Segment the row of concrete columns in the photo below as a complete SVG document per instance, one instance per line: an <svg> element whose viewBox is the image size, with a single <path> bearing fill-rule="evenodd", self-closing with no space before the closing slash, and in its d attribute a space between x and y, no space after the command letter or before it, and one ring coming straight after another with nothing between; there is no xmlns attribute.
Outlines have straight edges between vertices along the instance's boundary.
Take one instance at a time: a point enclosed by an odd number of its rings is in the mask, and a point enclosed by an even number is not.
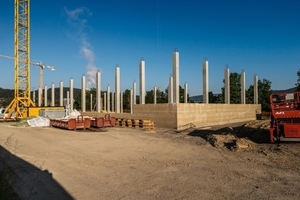
<svg viewBox="0 0 300 200"><path fill-rule="evenodd" d="M173 77L170 77L170 86L171 90L169 90L169 103L179 103L179 53L177 52L173 52L172 59L173 73ZM140 104L145 104L145 61L141 60L139 64L140 92ZM115 88L116 94L120 94L120 68L116 66L115 73ZM116 95L115 101L116 109L115 109L117 113L120 112L120 96ZM81 96L82 100L82 111L85 112L86 108L85 96L86 94L84 89ZM99 71L96 76L97 82L97 88L98 86L97 92L101 89L101 75ZM133 86L133 104L136 104L136 84L134 81ZM73 97L73 79L70 79L70 99L74 98ZM101 111L100 104L100 97L99 99L100 91L97 95L97 105L99 105L96 110L99 112ZM82 80L82 88L86 88L85 78L83 75ZM64 105L63 104L62 95L62 88L60 94L60 106ZM45 91L44 96L45 94L44 101L44 105L47 105L47 95ZM73 101L70 101L70 106L73 110ZM110 104L107 104L107 110L110 111ZM110 97L111 96L107 95L107 101L110 102ZM155 93L154 103L156 103L156 88ZM52 100L51 106L54 106L54 100ZM185 88L185 93L187 93L187 84ZM63 88L63 84L62 81L60 87ZM108 94L110 89L108 85ZM186 98L185 102L187 102L187 96ZM54 93L52 96L54 99ZM40 102L39 105L40 107Z"/></svg>
<svg viewBox="0 0 300 200"><path fill-rule="evenodd" d="M101 100L101 73L99 72L96 73L96 111L101 112L103 103L104 103L104 107L109 113L111 110L110 105L112 105L112 110L115 110L116 113L120 113L122 108L122 93L120 90L120 68L116 65L115 72L115 92L112 97L112 102L110 99L110 88L111 87L107 86L107 93L104 93L104 101L102 104ZM179 54L176 50L172 55L172 74L169 79L168 94L168 103L180 103L179 84ZM145 104L145 61L141 60L139 63L139 80L140 104ZM204 60L202 66L203 64L203 103L209 103L209 86L208 65L208 61ZM230 105L230 76L229 69L227 66L224 73L225 79L225 103ZM86 81L85 76L82 76L82 91L81 95L82 103L81 107L83 112L87 111L86 110L86 104L85 100L86 92ZM245 72L243 71L241 75L241 103L244 104L246 103L245 92ZM257 84L258 78L255 74L254 79L254 103L257 104L258 102L258 91ZM131 108L136 102L136 82L134 81L131 91L132 103ZM73 79L70 79L69 85L70 85L69 99L74 99L73 94ZM60 82L60 106L63 106L63 82ZM184 85L184 102L187 103L188 99L187 100L188 87L186 82ZM54 99L55 101L54 92L54 84L52 84L51 97L51 106L55 106ZM47 98L47 86L45 86L44 95L44 105L48 105ZM42 89L39 87L38 94L38 106L41 106L41 93ZM153 90L154 94L154 104L156 104L156 86ZM73 111L73 100L70 100L70 107Z"/></svg>
<svg viewBox="0 0 300 200"><path fill-rule="evenodd" d="M226 67L224 72L225 82L225 104L230 104L230 76L229 69L230 68ZM246 92L245 94L246 86L245 73L243 70L241 73L241 104L246 104ZM256 75L254 75L254 104L258 104L258 76Z"/></svg>

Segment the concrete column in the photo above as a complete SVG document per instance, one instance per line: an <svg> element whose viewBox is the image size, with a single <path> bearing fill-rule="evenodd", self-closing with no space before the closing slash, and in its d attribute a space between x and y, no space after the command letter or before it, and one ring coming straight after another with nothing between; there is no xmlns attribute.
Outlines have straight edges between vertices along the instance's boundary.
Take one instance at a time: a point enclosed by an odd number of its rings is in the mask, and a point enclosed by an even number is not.
<svg viewBox="0 0 300 200"><path fill-rule="evenodd" d="M173 92L174 91L173 88L173 79L172 75L169 79L169 87L168 91L169 103L174 103L173 98L174 97Z"/></svg>
<svg viewBox="0 0 300 200"><path fill-rule="evenodd" d="M107 95L105 91L104 93L104 99L103 97L104 101L104 106L103 110L107 111L107 105L106 100L107 102L107 96L106 98Z"/></svg>
<svg viewBox="0 0 300 200"><path fill-rule="evenodd" d="M74 100L73 91L73 79L70 79L70 112L72 112L74 108L73 107Z"/></svg>
<svg viewBox="0 0 300 200"><path fill-rule="evenodd" d="M42 93L42 89L40 86L38 89L38 107L41 107L41 103L42 99L41 101Z"/></svg>
<svg viewBox="0 0 300 200"><path fill-rule="evenodd" d="M156 95L157 91L156 87L155 86L153 90L154 98L154 104L158 103L157 102L157 93Z"/></svg>
<svg viewBox="0 0 300 200"><path fill-rule="evenodd" d="M120 92L120 69L121 68L117 67L115 69L115 96L116 94L115 98L116 96L115 101L115 111L116 113L120 113L120 94L119 96Z"/></svg>
<svg viewBox="0 0 300 200"><path fill-rule="evenodd" d="M180 94L179 91L179 53L176 51L174 51L172 57L173 73L172 78L173 76L173 99L174 103L178 103L180 102L179 99Z"/></svg>
<svg viewBox="0 0 300 200"><path fill-rule="evenodd" d="M90 97L90 111L93 111L93 96L91 92Z"/></svg>
<svg viewBox="0 0 300 200"><path fill-rule="evenodd" d="M101 112L102 103L101 102L101 74L102 73L98 72L96 74L96 86L97 84L96 89L96 103L97 107L96 110L97 112Z"/></svg>
<svg viewBox="0 0 300 200"><path fill-rule="evenodd" d="M107 111L109 114L110 110L110 86L107 86Z"/></svg>
<svg viewBox="0 0 300 200"><path fill-rule="evenodd" d="M60 81L60 104L58 105L63 106L63 83L64 82Z"/></svg>
<svg viewBox="0 0 300 200"><path fill-rule="evenodd" d="M245 88L246 90L245 86L246 82L245 81L245 73L243 70L241 73L241 104L246 104L246 95Z"/></svg>
<svg viewBox="0 0 300 200"><path fill-rule="evenodd" d="M101 110L105 109L103 105L104 105L103 102L103 98L100 98L100 102L101 104L100 103L101 107L100 113L101 111Z"/></svg>
<svg viewBox="0 0 300 200"><path fill-rule="evenodd" d="M208 74L208 61L206 60L204 61L203 62L203 103L207 103L205 104L209 103L209 89Z"/></svg>
<svg viewBox="0 0 300 200"><path fill-rule="evenodd" d="M133 85L133 104L136 104L136 83L134 80Z"/></svg>
<svg viewBox="0 0 300 200"><path fill-rule="evenodd" d="M35 88L33 88L33 98L32 96L33 100L34 105L36 102L35 95L36 97L35 92Z"/></svg>
<svg viewBox="0 0 300 200"><path fill-rule="evenodd" d="M67 93L67 100L66 104L69 105L70 103L70 94L68 90Z"/></svg>
<svg viewBox="0 0 300 200"><path fill-rule="evenodd" d="M115 92L110 93L113 95L111 95L112 99L111 101L112 103L112 107L111 111L114 112L115 110Z"/></svg>
<svg viewBox="0 0 300 200"><path fill-rule="evenodd" d="M145 62L146 61L142 60L141 59L139 67L140 69L140 74L139 72L140 78L140 95L139 93L140 99L140 104L145 104Z"/></svg>
<svg viewBox="0 0 300 200"><path fill-rule="evenodd" d="M230 68L226 67L225 72L225 104L230 104L230 76L229 69Z"/></svg>
<svg viewBox="0 0 300 200"><path fill-rule="evenodd" d="M130 93L130 113L133 113L133 91L131 88Z"/></svg>
<svg viewBox="0 0 300 200"><path fill-rule="evenodd" d="M121 90L120 95L120 113L123 113L123 93Z"/></svg>
<svg viewBox="0 0 300 200"><path fill-rule="evenodd" d="M55 90L54 83L52 83L51 88L51 106L55 106Z"/></svg>
<svg viewBox="0 0 300 200"><path fill-rule="evenodd" d="M81 110L82 112L86 112L86 80L85 76L82 76L81 85Z"/></svg>
<svg viewBox="0 0 300 200"><path fill-rule="evenodd" d="M254 104L258 104L258 77L256 74L254 77Z"/></svg>
<svg viewBox="0 0 300 200"><path fill-rule="evenodd" d="M184 103L187 103L188 101L188 94L187 96L188 92L188 86L186 82L184 85Z"/></svg>
<svg viewBox="0 0 300 200"><path fill-rule="evenodd" d="M44 89L44 107L48 106L47 97L47 87L45 84Z"/></svg>

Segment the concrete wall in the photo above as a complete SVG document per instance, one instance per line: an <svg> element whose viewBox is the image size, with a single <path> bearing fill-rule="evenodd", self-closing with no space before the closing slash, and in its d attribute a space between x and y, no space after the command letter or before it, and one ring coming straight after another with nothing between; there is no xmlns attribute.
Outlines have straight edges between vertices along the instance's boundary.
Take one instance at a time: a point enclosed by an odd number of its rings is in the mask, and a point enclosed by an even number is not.
<svg viewBox="0 0 300 200"><path fill-rule="evenodd" d="M197 127L214 125L221 124L246 121L251 120L256 120L256 114L261 112L261 104L196 104L192 104L178 104L177 111L177 128L178 130L190 127L194 125Z"/></svg>
<svg viewBox="0 0 300 200"><path fill-rule="evenodd" d="M154 121L155 127L180 130L194 126L198 127L237 122L241 122L256 119L256 114L261 112L261 104L201 104L189 103L187 104L138 104L134 105L134 114L126 113L109 113L113 116L117 118L136 119L149 119ZM105 115L105 113L90 112L86 112L81 114L84 115L94 117L101 117Z"/></svg>

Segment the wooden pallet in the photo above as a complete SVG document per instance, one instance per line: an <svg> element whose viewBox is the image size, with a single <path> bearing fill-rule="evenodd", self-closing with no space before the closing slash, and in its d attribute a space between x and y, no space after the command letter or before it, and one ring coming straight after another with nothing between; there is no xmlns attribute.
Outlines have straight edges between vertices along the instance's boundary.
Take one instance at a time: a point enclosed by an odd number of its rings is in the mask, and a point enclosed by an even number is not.
<svg viewBox="0 0 300 200"><path fill-rule="evenodd" d="M143 129L146 130L154 130L154 122L150 120L133 119L131 119L117 118L116 121L117 121L116 126L124 127L137 128Z"/></svg>

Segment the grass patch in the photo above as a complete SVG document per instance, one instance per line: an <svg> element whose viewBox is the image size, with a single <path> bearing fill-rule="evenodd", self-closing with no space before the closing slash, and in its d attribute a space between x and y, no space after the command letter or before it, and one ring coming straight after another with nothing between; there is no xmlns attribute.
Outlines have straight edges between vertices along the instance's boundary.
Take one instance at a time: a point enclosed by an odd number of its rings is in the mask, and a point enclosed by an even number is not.
<svg viewBox="0 0 300 200"><path fill-rule="evenodd" d="M15 122L16 123L12 125L14 126L19 127L28 127L29 125L27 121L28 120L35 118L36 117L28 117L26 118L20 119Z"/></svg>

